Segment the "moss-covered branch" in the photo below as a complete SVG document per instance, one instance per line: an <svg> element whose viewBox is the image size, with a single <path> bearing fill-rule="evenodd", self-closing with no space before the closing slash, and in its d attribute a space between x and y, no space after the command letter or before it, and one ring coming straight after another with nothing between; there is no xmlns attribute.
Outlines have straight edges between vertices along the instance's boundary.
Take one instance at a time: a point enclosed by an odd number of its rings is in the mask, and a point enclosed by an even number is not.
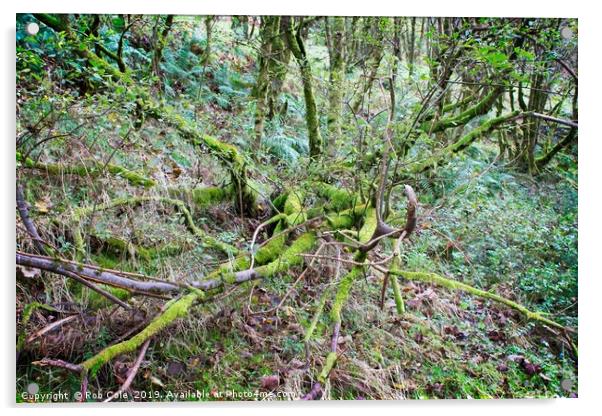
<svg viewBox="0 0 602 416"><path fill-rule="evenodd" d="M442 149L436 152L436 154L424 161L415 165L411 166L409 170L413 173L418 173L423 172L436 166L444 161L449 159L450 156L463 150L470 145L477 139L505 122L517 117L520 113L516 111L508 114L493 118L484 122L480 125L469 132L453 143Z"/></svg>
<svg viewBox="0 0 602 416"><path fill-rule="evenodd" d="M442 131L452 127L456 127L464 125L474 118L488 113L495 102L503 92L503 88L499 87L496 87L480 101L471 107L459 114L458 115L442 119L434 124L427 122L423 123L421 127L422 130L428 133L434 133Z"/></svg>
<svg viewBox="0 0 602 416"><path fill-rule="evenodd" d="M422 272L412 272L393 269L388 273L413 281L420 281L437 285L452 290L460 290L481 298L492 300L505 305L523 314L527 319L536 321L552 327L565 330L567 328L562 325L547 318L536 312L532 312L524 306L518 303L493 293L476 288L467 284L443 277L434 273Z"/></svg>
<svg viewBox="0 0 602 416"><path fill-rule="evenodd" d="M87 370L91 376L94 376L100 367L114 358L120 355L128 353L136 350L148 339L163 330L177 319L186 316L187 312L194 302L203 298L204 294L201 290L197 290L189 293L179 299L172 302L163 313L158 316L145 328L133 337L125 341L113 345L106 348L99 353L80 364L86 372Z"/></svg>
<svg viewBox="0 0 602 416"><path fill-rule="evenodd" d="M21 163L23 167L43 171L49 174L58 176L63 175L75 175L83 177L98 177L108 173L116 177L120 177L126 180L133 185L147 187L147 188L155 186L156 182L152 179L148 178L141 174L113 164L106 164L93 161L86 165L66 165L51 163L41 163L28 158L24 160L21 154L17 151L17 161Z"/></svg>

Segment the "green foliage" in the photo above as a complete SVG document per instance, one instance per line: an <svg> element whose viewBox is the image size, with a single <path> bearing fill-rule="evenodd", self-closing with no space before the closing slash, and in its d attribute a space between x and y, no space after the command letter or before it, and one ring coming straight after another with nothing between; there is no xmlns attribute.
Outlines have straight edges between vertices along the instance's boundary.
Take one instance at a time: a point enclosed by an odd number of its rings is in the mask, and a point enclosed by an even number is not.
<svg viewBox="0 0 602 416"><path fill-rule="evenodd" d="M306 137L292 137L284 135L279 131L264 138L262 144L270 155L274 156L277 160L281 160L288 164L293 165L297 163L301 157L306 157L309 153L309 149L308 142Z"/></svg>
<svg viewBox="0 0 602 416"><path fill-rule="evenodd" d="M407 253L406 259L410 268L416 270L432 270L436 265L427 257L435 255L444 261L439 266L441 270L470 282L475 282L486 288L496 284L510 285L523 295L525 301L540 310L554 314L562 312L561 316L574 315L567 322L573 324L576 316L577 278L576 190L567 185L555 186L550 178L538 185L530 184L526 178L517 177L493 162L480 161L471 157L481 157L486 148L475 148L474 155L457 158L453 166L438 172L429 193L434 196L431 203L436 204L439 198L446 201L445 208L440 209L434 222L428 226L417 243L418 253ZM422 199L430 197L422 193ZM430 231L431 227L438 232Z"/></svg>

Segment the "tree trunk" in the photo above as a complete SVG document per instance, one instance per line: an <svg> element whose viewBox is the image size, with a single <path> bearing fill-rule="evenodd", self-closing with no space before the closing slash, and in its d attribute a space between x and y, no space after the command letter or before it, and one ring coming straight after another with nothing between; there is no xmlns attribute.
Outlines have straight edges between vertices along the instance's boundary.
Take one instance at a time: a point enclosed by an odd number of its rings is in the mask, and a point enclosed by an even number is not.
<svg viewBox="0 0 602 416"><path fill-rule="evenodd" d="M217 16L206 16L204 20L206 35L206 45L205 52L202 63L204 67L210 65L211 59L211 54L212 32L213 26Z"/></svg>
<svg viewBox="0 0 602 416"><path fill-rule="evenodd" d="M265 121L267 109L267 105L270 76L269 65L272 54L272 38L274 35L275 27L278 23L279 17L264 16L261 18L260 29L261 44L260 53L258 58L259 70L253 93L256 99L255 120L254 124L255 140L254 145L255 149L259 149L263 135Z"/></svg>
<svg viewBox="0 0 602 416"><path fill-rule="evenodd" d="M309 139L310 157L314 159L320 156L322 152L322 140L319 128L319 121L313 87L313 78L310 64L307 58L305 47L302 36L303 21L301 17L295 30L295 23L292 17L285 17L287 26L286 35L287 41L292 53L296 59L301 73L306 107L306 121Z"/></svg>
<svg viewBox="0 0 602 416"><path fill-rule="evenodd" d="M285 32L286 28L281 18L278 17L278 25L274 27L275 32L272 38L272 58L269 62L269 68L271 82L268 94L268 119L271 119L278 114L282 114L286 106L279 106L279 98L288 70L288 65L290 61L291 50L285 46Z"/></svg>
<svg viewBox="0 0 602 416"><path fill-rule="evenodd" d="M336 141L341 137L341 124L342 102L345 74L345 44L344 39L345 23L343 17L333 17L329 24L329 18L326 19L326 24L330 34L329 49L330 66L329 89L328 93L329 97L328 128L329 135L328 140L328 153L333 154L336 147Z"/></svg>
<svg viewBox="0 0 602 416"><path fill-rule="evenodd" d="M152 68L153 72L158 79L158 84L161 89L161 71L160 66L162 59L163 50L166 44L167 37L173 23L174 15L168 15L165 20L163 29L160 33L157 27L155 46L152 61Z"/></svg>

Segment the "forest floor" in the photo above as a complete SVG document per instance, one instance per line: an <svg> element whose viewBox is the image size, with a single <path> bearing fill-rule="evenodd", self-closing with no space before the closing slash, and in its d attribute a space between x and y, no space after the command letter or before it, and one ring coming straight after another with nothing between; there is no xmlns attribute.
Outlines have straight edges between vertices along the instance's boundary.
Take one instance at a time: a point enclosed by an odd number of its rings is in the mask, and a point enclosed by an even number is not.
<svg viewBox="0 0 602 416"><path fill-rule="evenodd" d="M576 358L555 335L528 322L510 309L457 292L434 290L430 285L408 282L401 285L408 312L400 317L389 295L381 310L381 274L368 274L354 286L344 317L344 325L339 338L341 356L324 398L367 399L527 397L571 396L577 393ZM576 328L576 285L576 177L547 174L546 180L535 182L494 163L497 149L487 144L476 146L430 180L414 184L420 193L417 231L404 245L402 256L408 270L428 270L497 292ZM152 343L134 388L150 392L199 390L211 393L210 399L222 399L217 392L272 392L275 375L277 390L301 395L311 387L302 337L315 312L315 301L327 286L334 264L325 263L310 272L276 312L256 313L277 306L303 268L297 267L279 278L236 289L221 300L201 305ZM97 213L91 235L115 236L143 247L177 243L183 252L139 260L126 248L112 252L103 249L102 241L91 241L93 263L109 268L166 276L201 276L216 266L215 253L201 250L173 210L160 204ZM43 386L76 390L80 379L71 375L56 385L56 372L29 366L28 362L48 355L77 361L76 357L89 357L143 320L142 314L119 311L91 292L72 300L90 310L56 331L42 335L29 345L18 368L17 391L23 391L32 380ZM28 185L42 230L61 226L61 215L81 192L89 192L85 178L47 177L43 172ZM224 242L245 247L260 219L241 219L228 202L192 213L198 225ZM172 152L162 150L154 164L163 168L152 176L166 187L191 185L197 165L205 185L215 184L212 175L220 169L208 158L201 159L195 167L181 169L172 156L187 153L186 145L166 132L158 132ZM37 289L19 280L18 307L20 314L31 301L73 297L68 280L57 278ZM318 323L310 350L311 368L318 368L330 339L329 326L325 320ZM98 384L109 390L135 357L130 355L101 371ZM94 180L101 200L138 193L129 187L115 188L115 179ZM37 312L23 331L29 334L58 318L59 314ZM149 316L159 306L146 298L136 305ZM135 151L128 149L128 163L136 164ZM141 160L148 152L148 146L139 142ZM72 250L68 241L62 249ZM403 212L402 201L395 209ZM68 155L74 164L78 156Z"/></svg>
<svg viewBox="0 0 602 416"><path fill-rule="evenodd" d="M374 271L357 280L344 312L338 344L340 356L324 389L324 399L506 398L577 396L577 356L560 333L529 321L511 309L458 291L451 292L425 283L400 280L407 311L399 315L389 287L381 304L382 276ZM560 155L553 168L542 172L536 181L498 160L495 137L489 137L465 150L444 167L410 182L418 194L417 230L403 244L401 258L405 270L434 272L508 298L576 330L577 326L577 167L571 158ZM327 317L320 318L307 351L303 339L322 293L338 281L331 279L336 262L324 260L304 274L304 279L293 289L293 283L308 265L294 267L277 277L233 287L211 301L194 306L187 315L152 340L132 388L147 395L138 399L186 400L192 397L165 396L166 392L202 391L210 400L263 398L281 391L279 398L298 398L309 391L329 349L332 329ZM66 104L57 124L65 131L86 122L77 132L78 140L48 142L39 158L41 162L79 165L84 160L108 161L151 177L157 184L147 190L116 176L84 177L32 170L24 184L33 217L42 234L69 236L73 206L99 206L120 197L170 197L170 190L226 185L228 176L219 162L158 121L147 119L138 131L123 130L130 123L117 104L128 92L122 91L107 99L100 96ZM66 278L48 274L41 282L39 270L19 269L17 275L17 330L27 341L17 360L17 402L33 381L43 394L79 390L81 379L62 370L31 366L31 362L48 356L78 363L128 334L158 312L163 301L134 297L135 312L121 310L94 292L78 289ZM89 262L107 268L140 273L182 283L204 276L228 258L212 249L202 249L174 207L158 202L96 211L85 225ZM198 101L175 98L171 104L203 129L251 155L252 108L247 108L243 91L251 84L249 50L226 47L227 60L216 46L217 63ZM258 193L268 199L283 189L294 189L323 168L336 186L353 183L353 167L336 173L337 165L311 167L305 157L308 139L293 136L304 127L298 82L288 81L283 93L292 116L282 125L267 126L271 132L250 168L250 180ZM208 204L187 200L196 226L221 241L247 251L255 229L270 216L268 206L261 206L256 218L240 217L231 202ZM123 381L137 354L126 354L101 369L90 390L116 390ZM23 93L22 119L34 119L49 103ZM393 218L404 219L405 200L401 193L392 197ZM32 243L23 229L17 226L18 250L29 251ZM24 326L22 320L34 303L53 304L53 310L36 308ZM57 246L58 253L73 254L73 242L66 238ZM69 319L55 330L37 332L64 317ZM267 229L259 235L258 244L268 238Z"/></svg>

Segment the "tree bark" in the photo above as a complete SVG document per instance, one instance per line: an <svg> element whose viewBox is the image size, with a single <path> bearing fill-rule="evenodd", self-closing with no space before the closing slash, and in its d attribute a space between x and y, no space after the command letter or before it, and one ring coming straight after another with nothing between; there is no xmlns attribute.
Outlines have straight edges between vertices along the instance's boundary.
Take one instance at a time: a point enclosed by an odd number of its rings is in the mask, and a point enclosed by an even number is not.
<svg viewBox="0 0 602 416"><path fill-rule="evenodd" d="M153 54L152 63L151 63L153 72L159 80L158 84L161 86L161 78L162 74L160 66L162 60L163 50L166 44L168 34L173 24L174 15L168 15L165 19L163 30L159 31L157 30L154 49Z"/></svg>
<svg viewBox="0 0 602 416"><path fill-rule="evenodd" d="M330 36L329 49L328 47L330 62L329 89L328 93L329 99L329 108L327 121L329 134L328 141L328 153L332 155L336 148L336 142L341 136L343 92L345 77L345 23L343 17L334 17L332 18L326 18L325 20Z"/></svg>
<svg viewBox="0 0 602 416"><path fill-rule="evenodd" d="M322 139L319 127L319 121L316 102L313 87L313 77L311 67L306 52L304 42L302 36L303 22L303 18L299 18L299 22L295 22L294 18L290 17L284 17L287 26L286 35L287 41L292 53L295 57L301 73L306 107L306 121L309 139L310 155L312 159L318 158L322 153Z"/></svg>

